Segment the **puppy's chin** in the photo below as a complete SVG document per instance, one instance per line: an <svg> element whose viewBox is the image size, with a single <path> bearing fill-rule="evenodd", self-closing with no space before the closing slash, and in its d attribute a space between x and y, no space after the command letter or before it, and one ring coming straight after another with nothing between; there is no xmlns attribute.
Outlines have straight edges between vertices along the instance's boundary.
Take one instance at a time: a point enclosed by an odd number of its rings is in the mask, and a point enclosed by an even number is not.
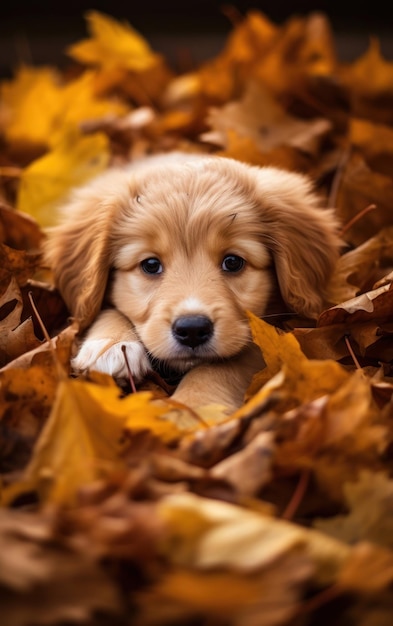
<svg viewBox="0 0 393 626"><path fill-rule="evenodd" d="M232 357L221 357L217 355L203 356L177 357L173 357L173 354L170 358L162 360L150 355L153 369L161 375L165 380L174 382L177 384L187 372L199 366L211 364L224 363L231 360Z"/></svg>

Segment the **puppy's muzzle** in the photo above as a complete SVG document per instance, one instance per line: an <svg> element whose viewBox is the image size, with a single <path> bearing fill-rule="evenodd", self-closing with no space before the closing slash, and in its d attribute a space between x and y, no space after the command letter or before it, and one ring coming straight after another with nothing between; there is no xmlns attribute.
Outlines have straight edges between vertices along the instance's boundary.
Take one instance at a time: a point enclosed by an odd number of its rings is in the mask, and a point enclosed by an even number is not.
<svg viewBox="0 0 393 626"><path fill-rule="evenodd" d="M172 332L173 336L179 344L194 349L209 341L213 335L214 327L213 322L208 317L201 315L188 315L177 318L172 325Z"/></svg>

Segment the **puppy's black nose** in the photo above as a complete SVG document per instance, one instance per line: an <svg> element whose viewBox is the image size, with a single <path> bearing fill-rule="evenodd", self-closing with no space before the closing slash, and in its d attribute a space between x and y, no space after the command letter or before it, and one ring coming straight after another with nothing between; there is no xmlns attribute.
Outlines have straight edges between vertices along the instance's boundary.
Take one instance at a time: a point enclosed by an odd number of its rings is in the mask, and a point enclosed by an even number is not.
<svg viewBox="0 0 393 626"><path fill-rule="evenodd" d="M213 333L213 323L208 317L201 315L188 315L177 318L172 325L172 333L176 340L181 344L194 348L207 342L211 337Z"/></svg>

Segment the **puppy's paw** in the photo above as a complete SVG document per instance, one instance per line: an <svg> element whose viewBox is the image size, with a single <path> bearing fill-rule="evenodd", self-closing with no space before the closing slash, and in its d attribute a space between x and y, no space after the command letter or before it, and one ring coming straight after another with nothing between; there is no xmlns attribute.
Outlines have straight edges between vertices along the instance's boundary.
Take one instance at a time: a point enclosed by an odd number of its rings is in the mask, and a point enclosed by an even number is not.
<svg viewBox="0 0 393 626"><path fill-rule="evenodd" d="M128 378L128 372L126 358L131 372L135 379L140 380L151 368L144 346L139 341L129 341L119 342L112 344L106 339L86 339L82 345L78 353L71 363L73 370L78 373L84 373L90 369L108 374L118 379L124 378ZM125 350L125 355L123 351L123 345Z"/></svg>

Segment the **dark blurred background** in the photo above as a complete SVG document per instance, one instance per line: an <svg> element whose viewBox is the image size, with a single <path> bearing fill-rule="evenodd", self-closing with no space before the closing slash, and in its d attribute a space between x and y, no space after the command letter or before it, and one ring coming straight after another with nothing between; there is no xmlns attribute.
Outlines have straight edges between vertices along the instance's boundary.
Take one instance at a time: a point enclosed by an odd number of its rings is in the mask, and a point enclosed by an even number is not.
<svg viewBox="0 0 393 626"><path fill-rule="evenodd" d="M385 0L326 2L299 0L295 3L277 0L268 0L261 2L235 1L227 4L210 0L142 0L127 2L115 0L88 2L74 0L42 1L0 0L0 73L2 77L10 76L19 63L52 64L63 66L67 59L64 53L66 46L88 35L83 14L90 9L99 10L121 20L127 20L145 37L156 51L163 53L175 69L181 71L212 57L219 52L232 25L229 15L244 14L252 8L260 10L275 23L280 24L293 15L306 15L314 11L323 11L331 22L340 59L344 61L356 58L366 50L370 36L375 35L380 39L384 56L393 61L393 6Z"/></svg>

